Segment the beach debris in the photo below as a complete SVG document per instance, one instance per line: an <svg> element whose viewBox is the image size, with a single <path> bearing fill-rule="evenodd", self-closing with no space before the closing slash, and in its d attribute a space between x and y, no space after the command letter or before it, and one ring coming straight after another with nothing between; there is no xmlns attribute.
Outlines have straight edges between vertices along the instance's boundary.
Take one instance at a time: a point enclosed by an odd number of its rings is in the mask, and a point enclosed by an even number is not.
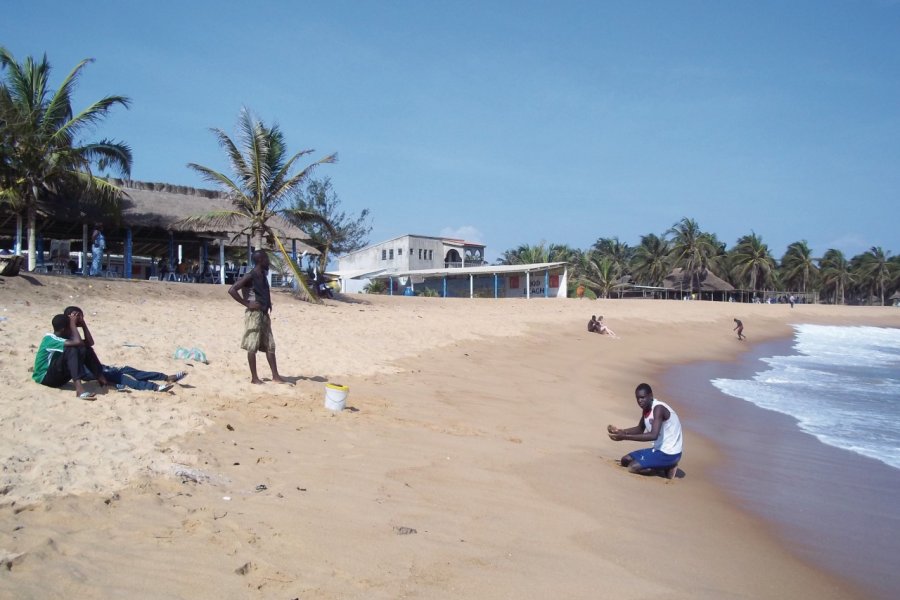
<svg viewBox="0 0 900 600"><path fill-rule="evenodd" d="M226 424L226 429L230 431L234 431L235 430L233 426L230 424Z"/></svg>
<svg viewBox="0 0 900 600"><path fill-rule="evenodd" d="M182 478L183 481L192 481L199 484L210 481L210 476L201 471L180 465L175 465L174 470L175 475Z"/></svg>
<svg viewBox="0 0 900 600"><path fill-rule="evenodd" d="M394 526L393 529L397 535L406 535L417 534L417 529L404 526Z"/></svg>
<svg viewBox="0 0 900 600"><path fill-rule="evenodd" d="M143 349L145 347L141 345L133 343L126 342L121 345L124 347L135 348L139 348Z"/></svg>
<svg viewBox="0 0 900 600"><path fill-rule="evenodd" d="M112 496L104 500L105 505L111 505L112 502L121 500L120 499L120 495L118 493L114 493Z"/></svg>
<svg viewBox="0 0 900 600"><path fill-rule="evenodd" d="M222 500L223 499L225 501L230 501L231 499L231 497L229 496L223 496Z"/></svg>
<svg viewBox="0 0 900 600"><path fill-rule="evenodd" d="M239 575L246 575L254 569L252 562L248 561L243 565L235 570L235 573Z"/></svg>
<svg viewBox="0 0 900 600"><path fill-rule="evenodd" d="M260 484L255 487L257 492L264 491L268 489L266 485L264 484Z"/></svg>

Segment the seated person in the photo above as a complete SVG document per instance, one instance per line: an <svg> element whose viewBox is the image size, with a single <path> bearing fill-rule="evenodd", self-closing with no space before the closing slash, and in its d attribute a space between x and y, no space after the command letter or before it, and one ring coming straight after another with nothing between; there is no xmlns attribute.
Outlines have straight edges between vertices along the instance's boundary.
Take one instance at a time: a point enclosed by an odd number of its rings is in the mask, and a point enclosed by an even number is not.
<svg viewBox="0 0 900 600"><path fill-rule="evenodd" d="M589 332L597 332L598 326L598 322L595 315L592 315L592 316L589 322L588 321L587 330Z"/></svg>
<svg viewBox="0 0 900 600"><path fill-rule="evenodd" d="M615 338L619 337L614 332L603 323L603 316L600 316L597 321L596 330L597 333L610 335L610 337Z"/></svg>
<svg viewBox="0 0 900 600"><path fill-rule="evenodd" d="M64 315L68 318L75 314L74 335L78 336L89 350L99 367L99 373L94 369L88 369L81 373L81 379L88 380L95 378L103 381L102 385L114 384L120 392L125 386L138 390L165 392L172 388L174 383L186 377L187 373L182 371L170 376L159 372L144 371L128 366L118 367L102 365L93 350L94 340L84 318L82 310L76 306L69 306L64 309ZM78 331L79 326L85 334L82 339ZM149 383L152 381L165 381L161 384Z"/></svg>
<svg viewBox="0 0 900 600"><path fill-rule="evenodd" d="M79 314L73 313L68 316L61 314L54 316L52 320L53 333L49 333L44 336L36 354L32 377L35 382L54 388L59 388L70 380L74 383L77 397L86 400L95 399L95 394L85 390L82 381L85 371L92 373L101 385L107 385L107 381L102 372L102 366L92 348L86 345L78 331Z"/></svg>

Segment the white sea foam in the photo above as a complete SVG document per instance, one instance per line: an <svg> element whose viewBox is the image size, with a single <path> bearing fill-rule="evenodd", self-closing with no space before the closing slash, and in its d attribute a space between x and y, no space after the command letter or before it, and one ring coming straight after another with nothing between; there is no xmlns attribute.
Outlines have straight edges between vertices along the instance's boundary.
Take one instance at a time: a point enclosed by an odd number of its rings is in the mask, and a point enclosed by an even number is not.
<svg viewBox="0 0 900 600"><path fill-rule="evenodd" d="M795 355L764 358L768 368L748 380L716 379L712 383L724 393L750 402L763 408L790 415L798 420L798 426L824 443L879 460L900 470L900 329L872 327L848 327L809 325L796 325Z"/></svg>

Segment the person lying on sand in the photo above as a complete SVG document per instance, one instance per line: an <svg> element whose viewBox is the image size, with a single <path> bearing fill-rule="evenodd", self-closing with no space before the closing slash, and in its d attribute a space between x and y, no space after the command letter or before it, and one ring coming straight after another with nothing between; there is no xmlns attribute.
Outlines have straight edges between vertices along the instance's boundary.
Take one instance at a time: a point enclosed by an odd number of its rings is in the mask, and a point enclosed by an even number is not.
<svg viewBox="0 0 900 600"><path fill-rule="evenodd" d="M93 348L95 342L84 318L84 312L78 306L70 306L65 308L63 314L67 317L74 314L77 318L75 329L77 335L79 326L83 331L83 338L84 344L97 360L100 365L100 374L103 380L107 382L101 385L114 384L120 392L126 387L143 391L165 392L172 388L174 383L186 377L187 373L183 371L170 375L158 372L146 371L128 366L119 367L103 365ZM96 378L92 369L84 369L81 379L86 381ZM162 384L151 383L151 381L164 381Z"/></svg>
<svg viewBox="0 0 900 600"><path fill-rule="evenodd" d="M79 314L73 312L68 316L61 314L55 315L52 320L53 333L46 334L42 339L36 354L32 377L34 381L48 387L59 388L70 380L74 382L77 398L92 400L96 395L85 390L82 382L83 374L86 370L93 374L100 384L104 386L108 384L102 372L102 366L92 348L86 345L78 330Z"/></svg>
<svg viewBox="0 0 900 600"><path fill-rule="evenodd" d="M677 414L668 404L654 399L651 387L646 383L640 383L635 390L636 400L643 412L637 426L625 429L621 429L609 424L607 428L610 439L617 441L654 441L653 447L631 452L620 459L620 464L632 473L649 474L662 470L668 479L673 479L677 472L677 466L681 458L683 445L681 424Z"/></svg>
<svg viewBox="0 0 900 600"><path fill-rule="evenodd" d="M247 351L248 363L251 374L251 384L263 384L256 372L256 353L264 350L272 373L272 380L279 383L288 383L278 374L275 351L275 343L271 327L270 313L272 309L272 304L267 275L269 268L269 259L266 251L258 250L252 254L254 268L234 283L228 291L232 298L245 307L245 332L242 339L241 347Z"/></svg>

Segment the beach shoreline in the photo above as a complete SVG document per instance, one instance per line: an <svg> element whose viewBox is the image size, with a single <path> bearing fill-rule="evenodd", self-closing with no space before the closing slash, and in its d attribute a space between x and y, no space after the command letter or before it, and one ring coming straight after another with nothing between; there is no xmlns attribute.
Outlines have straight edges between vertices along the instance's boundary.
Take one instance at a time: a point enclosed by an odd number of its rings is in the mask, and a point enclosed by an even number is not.
<svg viewBox="0 0 900 600"><path fill-rule="evenodd" d="M785 336L795 315L788 308L673 301L482 300L356 297L314 308L276 293L273 321L281 370L295 385L249 385L244 354L238 348L241 311L220 286L35 278L40 286L8 279L0 290L0 306L15 309L3 326L4 387L0 395L0 417L10 433L2 448L7 481L0 546L9 571L0 581L0 590L34 598L48 591L98 599L119 592L149 598L150 590L174 597L401 597L596 597L598 588L623 597L663 595L673 598L769 597L828 598L866 597L847 583L796 558L704 474L715 465L715 448L689 437L683 478L673 482L627 475L614 461L638 445L612 442L604 433L606 423L629 424L636 419L632 389L640 380L655 383L670 365L722 357L732 360L749 348L736 340L729 324L737 309L753 341ZM186 367L191 374L171 395L101 395L95 403L77 402L70 391L49 390L32 383L26 371L49 316L67 304L83 304L104 357L168 371ZM900 314L886 310L810 306L803 318L826 322L900 323ZM350 384L347 410L334 416L323 408L323 385L327 380ZM211 364L184 363L171 357L175 345L202 347ZM590 314L604 314L620 340L585 332ZM632 564L638 556L666 567L650 579Z"/></svg>
<svg viewBox="0 0 900 600"><path fill-rule="evenodd" d="M740 506L762 519L770 530L799 557L854 584L872 597L887 600L900 585L900 577L893 569L892 557L900 551L900 543L883 533L896 530L900 525L892 500L900 491L900 477L894 469L873 459L826 444L800 429L794 417L764 409L721 392L710 381L715 378L748 379L768 368L762 358L793 355L796 336L757 343L737 361L705 361L673 368L663 376L666 387L682 400L690 432L703 437L722 451L724 459L710 474Z"/></svg>

